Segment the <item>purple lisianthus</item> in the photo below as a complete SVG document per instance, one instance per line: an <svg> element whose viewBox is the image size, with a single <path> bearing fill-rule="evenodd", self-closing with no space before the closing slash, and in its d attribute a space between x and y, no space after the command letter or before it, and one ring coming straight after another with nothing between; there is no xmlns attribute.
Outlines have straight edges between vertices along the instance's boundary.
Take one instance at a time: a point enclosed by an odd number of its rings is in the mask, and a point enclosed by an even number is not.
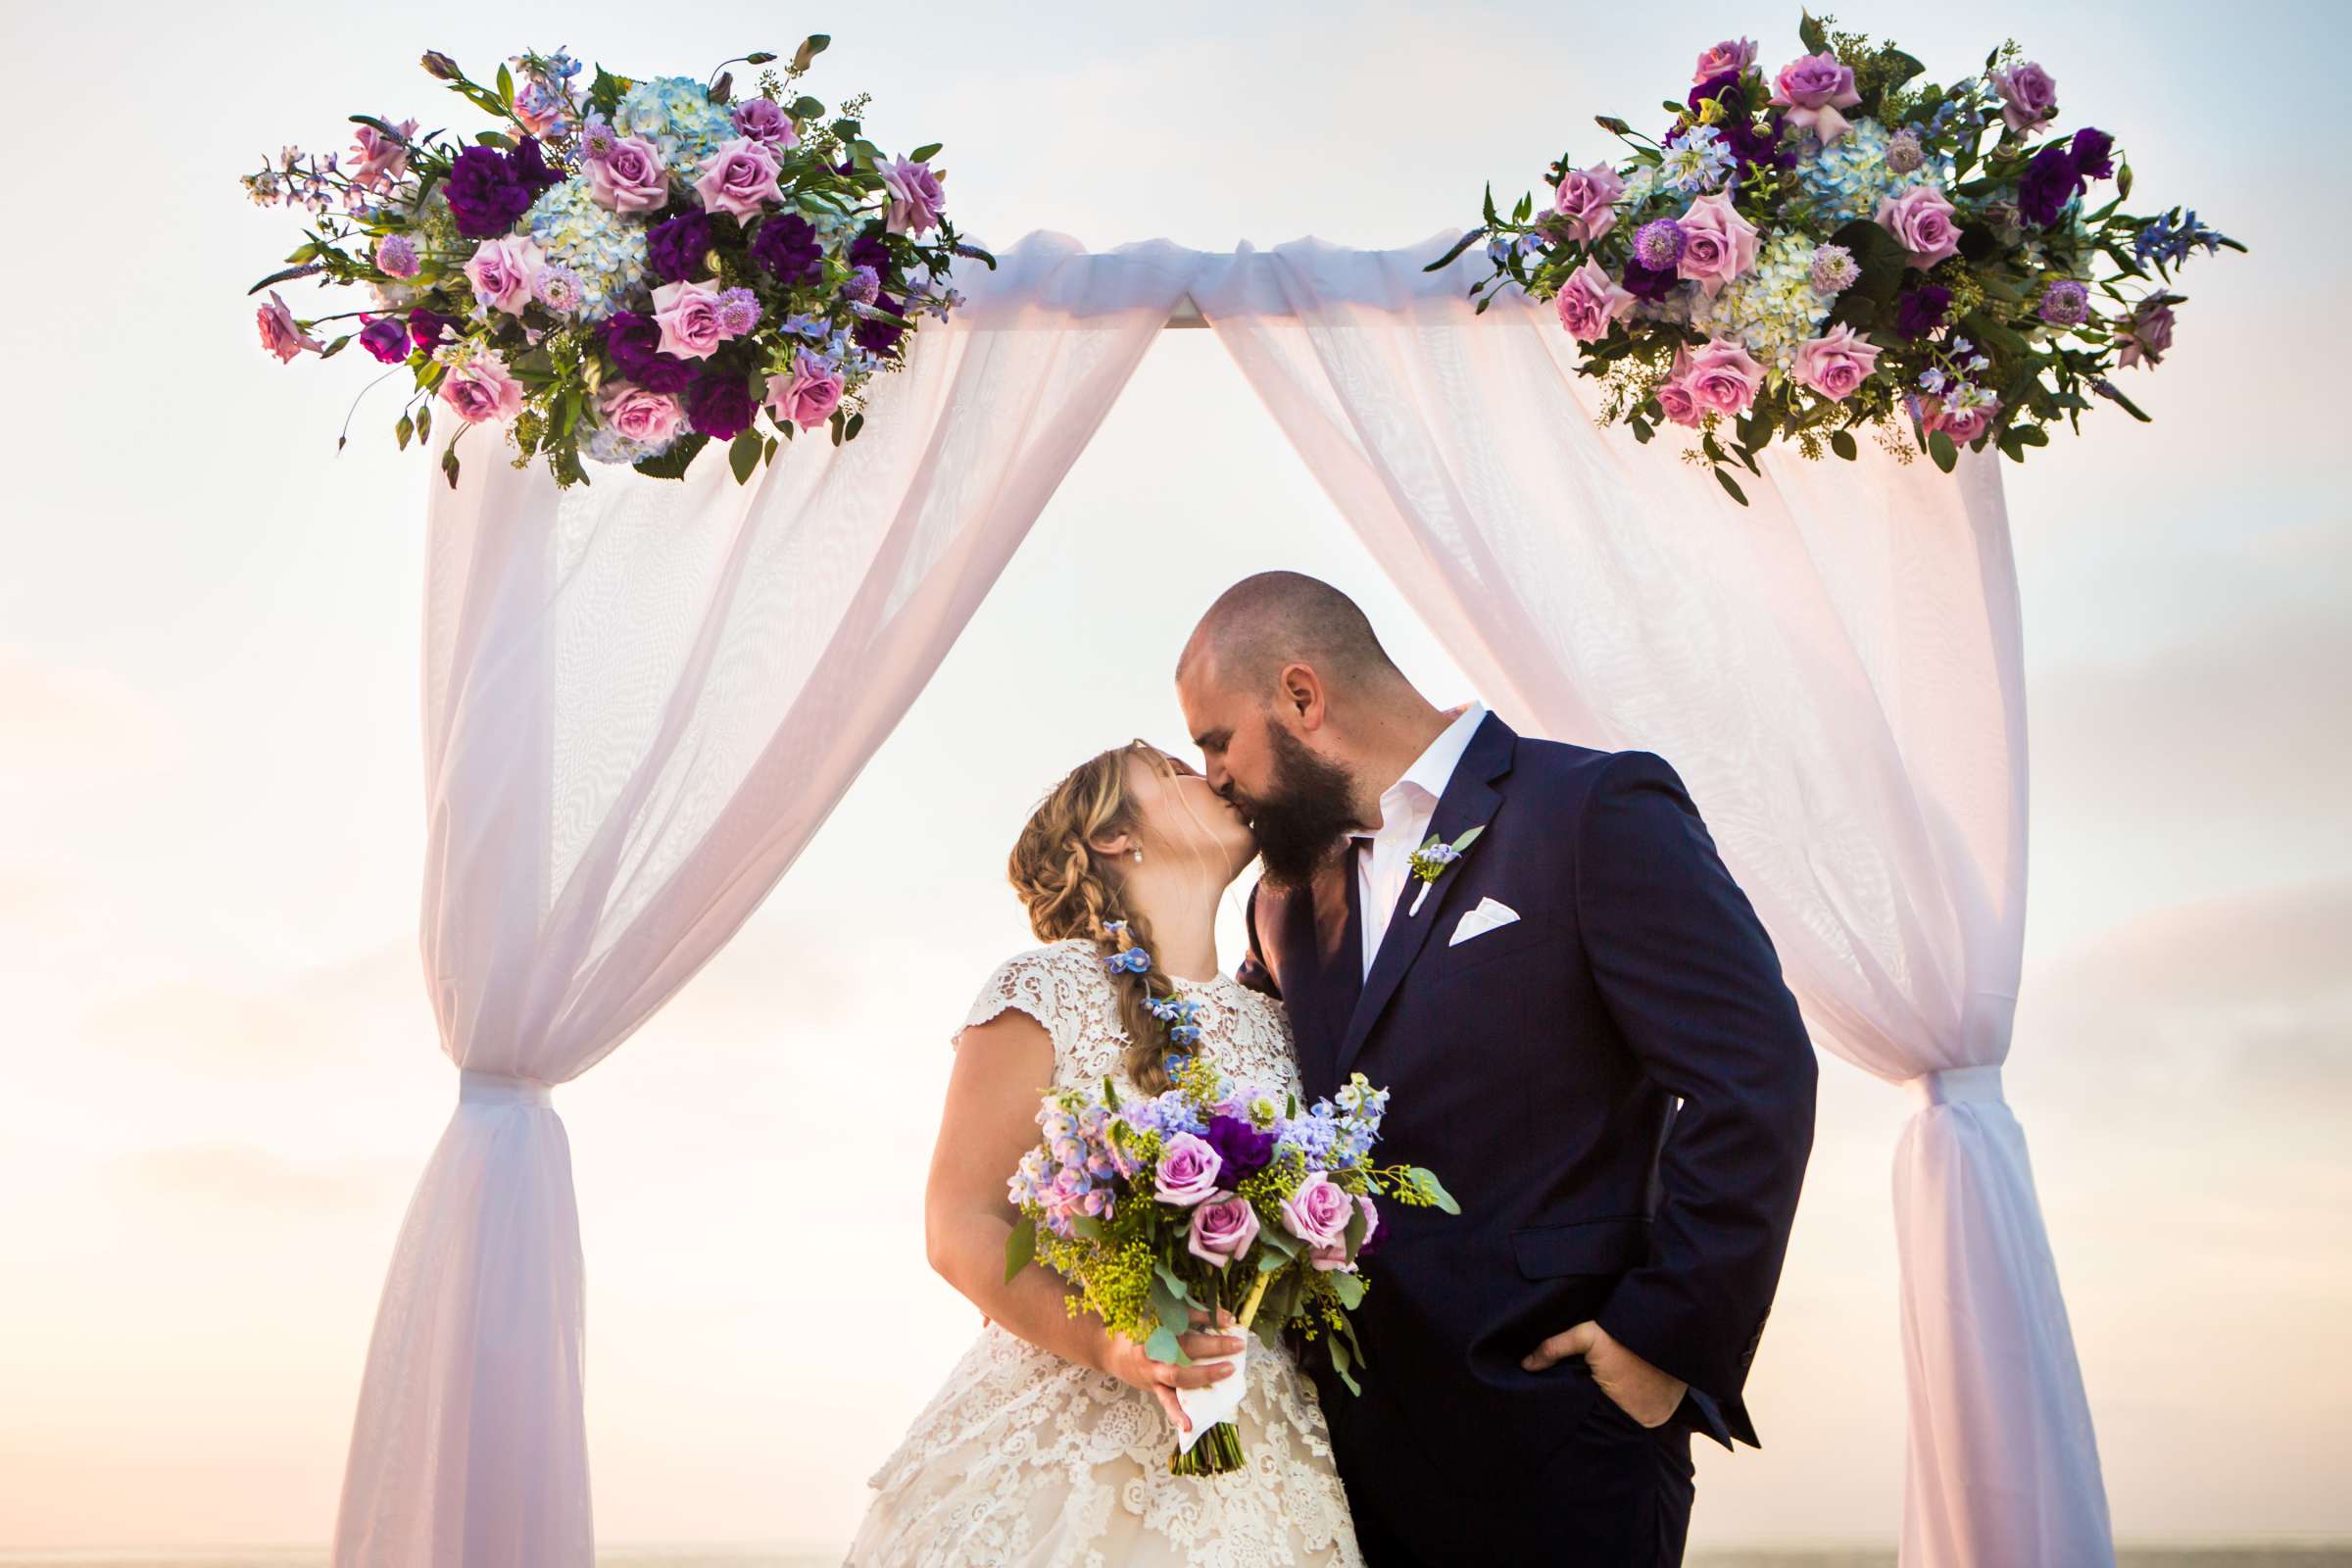
<svg viewBox="0 0 2352 1568"><path fill-rule="evenodd" d="M701 210L690 210L647 229L646 237L648 261L653 270L665 282L692 281L701 270L711 244L710 216Z"/></svg>
<svg viewBox="0 0 2352 1568"><path fill-rule="evenodd" d="M408 358L410 350L409 328L400 318L392 317L378 317L368 319L359 336L362 345L382 364L400 364Z"/></svg>
<svg viewBox="0 0 2352 1568"><path fill-rule="evenodd" d="M846 254L847 264L853 268L866 266L874 268L878 273L886 271L890 264L890 250L877 233L867 232L852 243Z"/></svg>
<svg viewBox="0 0 2352 1568"><path fill-rule="evenodd" d="M798 215L786 213L763 219L750 245L751 260L788 286L803 280L820 270L822 250L813 226Z"/></svg>
<svg viewBox="0 0 2352 1568"><path fill-rule="evenodd" d="M1637 260L1628 263L1620 279L1621 286L1638 299L1655 302L1666 298L1680 281L1676 268L1651 269Z"/></svg>
<svg viewBox="0 0 2352 1568"><path fill-rule="evenodd" d="M2044 229L2057 225L2068 203L2083 188L2081 172L2069 145L2053 143L2035 155L2021 177L2018 190L2019 209L2025 220Z"/></svg>
<svg viewBox="0 0 2352 1568"><path fill-rule="evenodd" d="M526 136L517 143L510 159L515 175L527 192L526 207L547 189L562 182L564 176L562 171L546 164L538 138Z"/></svg>
<svg viewBox="0 0 2352 1568"><path fill-rule="evenodd" d="M741 369L720 366L709 370L694 382L686 397L687 418L695 430L715 440L731 440L751 426L758 413L758 401Z"/></svg>
<svg viewBox="0 0 2352 1568"><path fill-rule="evenodd" d="M2114 138L2108 133L2094 127L2083 127L2075 134L2070 147L2079 174L2085 179L2103 179L2113 177L2115 172L2112 157Z"/></svg>
<svg viewBox="0 0 2352 1568"><path fill-rule="evenodd" d="M854 340L870 353L884 357L896 357L905 328L893 321L873 318L860 318L853 332ZM898 316L903 310L902 302L886 293L878 293L873 308Z"/></svg>
<svg viewBox="0 0 2352 1568"><path fill-rule="evenodd" d="M1782 146L1783 116L1776 112L1768 116L1763 128L1758 130L1749 115L1741 114L1729 120L1719 127L1724 143L1730 147L1743 168L1757 167L1794 168L1795 150Z"/></svg>
<svg viewBox="0 0 2352 1568"><path fill-rule="evenodd" d="M673 395L683 392L695 381L695 369L686 360L660 351L661 327L652 318L635 312L614 312L605 322L605 350L626 379L652 391Z"/></svg>
<svg viewBox="0 0 2352 1568"><path fill-rule="evenodd" d="M1925 284L1901 295L1897 302L1896 328L1898 334L1908 339L1923 338L1941 324L1951 302L1950 289L1935 284Z"/></svg>
<svg viewBox="0 0 2352 1568"><path fill-rule="evenodd" d="M1671 272L1680 261L1688 241L1680 225L1670 219L1658 219L1644 224L1635 232L1633 247L1635 262L1646 269Z"/></svg>
<svg viewBox="0 0 2352 1568"><path fill-rule="evenodd" d="M442 186L460 233L466 238L483 239L505 234L535 199L536 191L527 185L504 154L489 146L475 145L460 150Z"/></svg>
<svg viewBox="0 0 2352 1568"><path fill-rule="evenodd" d="M2073 326L2082 324L2089 315L2089 296L2085 285L2075 279L2057 279L2048 284L2038 304L2038 314L2043 320L2056 325Z"/></svg>
<svg viewBox="0 0 2352 1568"><path fill-rule="evenodd" d="M1740 72L1727 70L1711 76L1693 87L1687 98L1688 107L1695 114L1704 102L1711 99L1724 100L1723 107L1730 114L1742 113L1745 106L1744 94L1740 91L1741 75Z"/></svg>
<svg viewBox="0 0 2352 1568"><path fill-rule="evenodd" d="M1259 1130L1248 1120L1228 1115L1216 1115L1208 1121L1202 1138L1220 1156L1224 1180L1237 1185L1246 1177L1266 1167L1272 1161L1275 1139L1272 1133Z"/></svg>
<svg viewBox="0 0 2352 1568"><path fill-rule="evenodd" d="M444 328L453 323L451 318L427 309L416 309L409 314L408 322L412 340L416 347L430 352L441 340Z"/></svg>

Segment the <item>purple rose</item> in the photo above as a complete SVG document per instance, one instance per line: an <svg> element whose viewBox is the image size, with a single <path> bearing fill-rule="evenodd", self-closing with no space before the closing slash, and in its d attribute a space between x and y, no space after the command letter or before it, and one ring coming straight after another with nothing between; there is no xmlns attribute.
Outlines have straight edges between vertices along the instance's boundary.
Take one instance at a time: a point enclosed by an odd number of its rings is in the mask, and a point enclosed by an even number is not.
<svg viewBox="0 0 2352 1568"><path fill-rule="evenodd" d="M1901 337L1915 340L1925 337L1942 323L1951 301L1950 289L1937 284L1924 284L1901 295L1897 301L1896 329Z"/></svg>
<svg viewBox="0 0 2352 1568"><path fill-rule="evenodd" d="M1224 1161L1220 1152L1211 1143L1192 1133L1178 1133L1164 1144L1154 1178L1154 1193L1160 1200L1183 1208L1202 1203L1217 1194Z"/></svg>
<svg viewBox="0 0 2352 1568"><path fill-rule="evenodd" d="M1236 1184L1271 1163L1275 1140L1271 1133L1259 1130L1250 1121L1235 1116L1219 1115L1209 1119L1203 1137L1222 1161L1222 1167Z"/></svg>
<svg viewBox="0 0 2352 1568"><path fill-rule="evenodd" d="M1995 72L1990 78L2004 105L2003 118L2011 128L2021 133L2029 132L2055 117L2057 109L2054 79L2036 63L2028 62Z"/></svg>
<svg viewBox="0 0 2352 1568"><path fill-rule="evenodd" d="M1908 252L1908 266L1926 270L1958 252L1958 233L1953 203L1937 186L1921 184L1902 191L1898 196L1881 199L1875 218Z"/></svg>
<svg viewBox="0 0 2352 1568"><path fill-rule="evenodd" d="M788 287L812 275L820 269L822 249L813 226L796 213L774 215L763 220L751 240L750 254L753 261Z"/></svg>
<svg viewBox="0 0 2352 1568"><path fill-rule="evenodd" d="M1220 1269L1247 1251L1259 1236L1260 1224L1250 1203L1232 1194L1219 1194L1193 1210L1187 1249L1194 1255Z"/></svg>
<svg viewBox="0 0 2352 1568"><path fill-rule="evenodd" d="M1758 47L1751 39L1741 38L1719 41L1697 57L1692 79L1694 83L1701 83L1719 75L1728 74L1736 77L1754 64Z"/></svg>
<svg viewBox="0 0 2352 1568"><path fill-rule="evenodd" d="M2176 318L2173 306L2180 299L2166 291L2143 299L2126 324L2122 334L2117 362L2119 367L2128 368L2143 362L2151 367L2161 364L2162 355L2172 347Z"/></svg>
<svg viewBox="0 0 2352 1568"><path fill-rule="evenodd" d="M1580 343L1594 342L1606 337L1614 323L1633 309L1635 296L1614 282L1598 264L1590 258L1572 274L1556 295L1555 308L1564 329Z"/></svg>
<svg viewBox="0 0 2352 1568"><path fill-rule="evenodd" d="M1678 220L1686 242L1678 267L1679 276L1697 281L1709 298L1717 295L1724 285L1750 271L1758 256L1759 230L1736 210L1729 195L1719 192L1695 197Z"/></svg>
<svg viewBox="0 0 2352 1568"><path fill-rule="evenodd" d="M1555 190L1553 210L1573 239L1589 244L1598 241L1614 226L1616 220L1613 204L1624 191L1624 183L1608 165L1596 165L1587 169L1566 172Z"/></svg>
<svg viewBox="0 0 2352 1568"><path fill-rule="evenodd" d="M687 394L687 417L695 430L715 440L731 440L751 426L758 413L759 402L741 369L715 367L697 379Z"/></svg>
<svg viewBox="0 0 2352 1568"><path fill-rule="evenodd" d="M1765 368L1738 343L1715 338L1690 356L1681 377L1701 409L1731 416L1744 415L1764 381Z"/></svg>
<svg viewBox="0 0 2352 1568"><path fill-rule="evenodd" d="M893 162L875 166L888 196L885 220L890 230L920 236L936 226L944 208L944 193L940 181L943 176L927 165L901 157Z"/></svg>
<svg viewBox="0 0 2352 1568"><path fill-rule="evenodd" d="M1788 122L1813 130L1825 146L1835 142L1846 133L1850 124L1838 111L1861 103L1852 68L1843 64L1833 54L1826 53L1798 58L1783 68L1777 75L1771 104L1788 110Z"/></svg>
<svg viewBox="0 0 2352 1568"><path fill-rule="evenodd" d="M2035 155L2019 180L2018 199L2021 216L2034 225L2047 229L2060 221L2068 202L2083 188L2081 173L2070 148L2064 144L2051 144Z"/></svg>
<svg viewBox="0 0 2352 1568"><path fill-rule="evenodd" d="M633 136L617 140L607 155L586 159L584 169L592 201L616 213L641 214L659 211L669 202L669 180L660 148L645 138Z"/></svg>
<svg viewBox="0 0 2352 1568"><path fill-rule="evenodd" d="M754 97L737 104L732 111L735 128L744 136L777 149L788 149L798 144L797 127L783 106L766 97Z"/></svg>
<svg viewBox="0 0 2352 1568"><path fill-rule="evenodd" d="M1295 1193L1282 1200L1279 1206L1283 1228L1311 1247L1328 1247L1343 1240L1348 1226L1355 1211L1351 1197L1320 1171L1309 1173Z"/></svg>
<svg viewBox="0 0 2352 1568"><path fill-rule="evenodd" d="M2083 127L2075 134L2070 147L2079 174L2085 179L2102 179L2114 177L2114 165L2112 160L2113 136L2095 127Z"/></svg>
<svg viewBox="0 0 2352 1568"><path fill-rule="evenodd" d="M647 229L646 236L649 263L657 275L667 282L691 281L701 270L712 244L709 216L701 211L690 210Z"/></svg>
<svg viewBox="0 0 2352 1568"><path fill-rule="evenodd" d="M692 186L706 209L726 213L740 220L754 219L781 199L777 182L780 166L768 144L747 137L741 137L723 144L700 165L700 174Z"/></svg>
<svg viewBox="0 0 2352 1568"><path fill-rule="evenodd" d="M406 361L410 352L409 328L398 318L391 317L376 317L368 320L360 334L361 344L381 363L398 364Z"/></svg>
<svg viewBox="0 0 2352 1568"><path fill-rule="evenodd" d="M485 239L505 233L529 207L536 194L525 186L504 155L489 146L473 145L460 150L442 186L460 233L466 238Z"/></svg>

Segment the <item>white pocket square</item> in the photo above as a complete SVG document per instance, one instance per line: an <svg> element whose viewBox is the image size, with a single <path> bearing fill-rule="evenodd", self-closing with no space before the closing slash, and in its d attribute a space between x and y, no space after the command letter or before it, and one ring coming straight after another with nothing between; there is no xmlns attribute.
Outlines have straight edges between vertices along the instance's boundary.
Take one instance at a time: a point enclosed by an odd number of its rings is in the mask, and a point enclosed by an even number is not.
<svg viewBox="0 0 2352 1568"><path fill-rule="evenodd" d="M1519 914L1507 906L1492 898L1484 898L1478 906L1463 915L1449 939L1448 946L1456 946L1493 930L1517 922L1520 918Z"/></svg>

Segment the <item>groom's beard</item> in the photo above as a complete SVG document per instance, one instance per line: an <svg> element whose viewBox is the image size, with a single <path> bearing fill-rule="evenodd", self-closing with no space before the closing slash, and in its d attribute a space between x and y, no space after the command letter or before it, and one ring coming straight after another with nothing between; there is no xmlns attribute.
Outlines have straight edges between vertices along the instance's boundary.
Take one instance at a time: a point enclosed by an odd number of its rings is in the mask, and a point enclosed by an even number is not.
<svg viewBox="0 0 2352 1568"><path fill-rule="evenodd" d="M1250 822L1262 859L1264 879L1278 887L1303 887L1354 824L1354 778L1345 767L1319 756L1280 725L1268 725L1274 765L1271 790L1262 799L1235 790L1233 795Z"/></svg>

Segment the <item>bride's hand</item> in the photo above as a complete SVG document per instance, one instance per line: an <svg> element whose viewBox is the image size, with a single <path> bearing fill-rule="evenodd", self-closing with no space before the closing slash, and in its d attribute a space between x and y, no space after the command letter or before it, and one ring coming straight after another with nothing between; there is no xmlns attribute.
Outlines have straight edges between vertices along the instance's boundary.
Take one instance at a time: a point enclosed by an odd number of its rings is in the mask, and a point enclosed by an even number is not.
<svg viewBox="0 0 2352 1568"><path fill-rule="evenodd" d="M1117 1335L1108 1335L1102 1369L1122 1382L1152 1392L1176 1429L1189 1433L1191 1425L1176 1396L1176 1390L1204 1388L1231 1376L1237 1370L1232 1362L1203 1360L1232 1355L1244 1348L1239 1333L1214 1333L1196 1330L1179 1337L1182 1349L1196 1364L1182 1366L1152 1359L1141 1344ZM1219 1327L1234 1328L1231 1315L1220 1311ZM1206 1322L1200 1312L1194 1313L1196 1322Z"/></svg>

